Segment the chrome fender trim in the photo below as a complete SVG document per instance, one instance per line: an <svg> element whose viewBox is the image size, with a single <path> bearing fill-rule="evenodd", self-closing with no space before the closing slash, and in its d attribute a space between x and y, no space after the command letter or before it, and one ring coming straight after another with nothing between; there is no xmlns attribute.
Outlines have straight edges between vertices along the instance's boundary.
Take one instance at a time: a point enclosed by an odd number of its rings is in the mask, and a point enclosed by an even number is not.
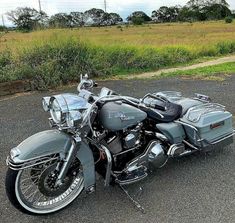
<svg viewBox="0 0 235 223"><path fill-rule="evenodd" d="M25 169L32 166L34 161L38 161L42 158L42 162L46 162L53 157L53 159L58 158L58 156L54 156L55 154L59 154L63 156L68 150L71 147L73 138L69 135L58 130L49 130L40 132L26 139L16 147L11 150L10 155L7 159L7 163L9 167L15 170ZM77 144L78 148L77 156L81 163L83 167L84 183L85 189L93 188L95 184L95 167L93 154L89 146L83 142Z"/></svg>

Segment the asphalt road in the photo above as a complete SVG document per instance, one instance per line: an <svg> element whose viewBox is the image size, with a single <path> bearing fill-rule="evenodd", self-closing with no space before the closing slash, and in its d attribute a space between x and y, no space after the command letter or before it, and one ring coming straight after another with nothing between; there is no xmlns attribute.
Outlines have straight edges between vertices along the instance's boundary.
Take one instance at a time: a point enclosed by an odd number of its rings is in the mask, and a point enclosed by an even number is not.
<svg viewBox="0 0 235 223"><path fill-rule="evenodd" d="M214 223L221 222L226 223L231 222L235 222L235 151L234 145L228 148L223 149L208 155L199 154L177 160L170 161L165 167L152 173L147 179L137 184L127 187L131 195L135 197L142 205L147 212L144 214L137 210L123 192L117 187L112 187L105 189L102 184L103 180L98 180L97 185L97 191L90 195L83 194L81 198L76 200L67 208L55 214L47 216L30 216L22 214L11 206L6 197L4 187L4 181L6 169L5 163L5 159L10 149L27 137L35 133L49 128L47 122L48 114L44 112L41 107L41 97L55 92L36 92L31 94L10 98L0 98L0 149L1 153L0 160L0 222L5 223L22 222L64 222L128 222L132 223L137 222L159 222L186 223L191 222L204 223L209 222ZM228 110L235 114L235 75L223 82L192 80L181 79L143 80L115 81L101 82L100 85L109 87L121 93L140 97L149 92L154 92L164 90L174 90L181 91L187 96L192 95L192 91L210 95L217 102L226 105ZM74 92L76 88L71 88L66 91ZM141 194L139 187L144 188Z"/></svg>

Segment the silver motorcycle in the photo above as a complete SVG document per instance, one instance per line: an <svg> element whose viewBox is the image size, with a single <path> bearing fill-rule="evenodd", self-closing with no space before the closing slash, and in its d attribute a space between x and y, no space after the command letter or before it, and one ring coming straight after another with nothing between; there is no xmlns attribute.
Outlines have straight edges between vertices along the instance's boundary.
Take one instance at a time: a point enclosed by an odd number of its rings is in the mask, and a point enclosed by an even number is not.
<svg viewBox="0 0 235 223"><path fill-rule="evenodd" d="M14 206L25 213L34 214L49 214L60 210L68 205L84 191L89 194L95 191L96 179L96 172L104 177L104 186L115 185L124 186L141 180L148 176L150 168L162 168L169 159L181 157L200 151L206 152L232 144L235 132L232 126L232 114L226 110L224 106L212 102L208 96L197 94L192 98L183 97L180 92L165 91L146 95L140 99L126 96L122 96L107 88L102 88L98 95L93 94L91 89L97 85L85 75L78 86L78 94L62 94L42 98L43 109L50 113L49 123L53 130L40 132L28 138L11 150L7 160L8 170L6 176L6 191L9 199Z"/></svg>

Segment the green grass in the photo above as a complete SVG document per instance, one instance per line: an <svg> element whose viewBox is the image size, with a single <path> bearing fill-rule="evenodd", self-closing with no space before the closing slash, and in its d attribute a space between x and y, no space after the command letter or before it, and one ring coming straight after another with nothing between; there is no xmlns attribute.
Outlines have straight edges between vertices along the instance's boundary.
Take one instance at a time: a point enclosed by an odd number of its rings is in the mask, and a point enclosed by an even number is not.
<svg viewBox="0 0 235 223"><path fill-rule="evenodd" d="M160 69L191 64L198 61L203 61L212 58L235 53L235 28L234 24L226 24L223 22L206 22L204 23L182 23L135 26L123 26L121 31L116 27L105 27L101 28L87 27L73 30L67 29L38 31L30 33L26 33L10 32L0 38L0 82L30 79L37 89L52 87L78 81L81 73L87 73L93 77L109 77L115 75L125 75L150 71L155 71Z"/></svg>
<svg viewBox="0 0 235 223"><path fill-rule="evenodd" d="M214 80L224 80L226 76L233 74L235 74L235 62L229 62L231 63L227 63L216 65L199 68L187 70L181 70L173 72L165 73L161 73L160 77L166 77L181 76L199 79Z"/></svg>

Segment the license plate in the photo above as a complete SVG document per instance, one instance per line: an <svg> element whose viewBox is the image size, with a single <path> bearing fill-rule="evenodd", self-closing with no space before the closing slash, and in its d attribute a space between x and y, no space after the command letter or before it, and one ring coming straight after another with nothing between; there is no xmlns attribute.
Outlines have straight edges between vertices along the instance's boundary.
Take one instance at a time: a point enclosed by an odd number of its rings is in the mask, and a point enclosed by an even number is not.
<svg viewBox="0 0 235 223"><path fill-rule="evenodd" d="M213 129L218 128L224 125L225 124L224 121L220 121L222 122L215 123L210 125L210 128Z"/></svg>

